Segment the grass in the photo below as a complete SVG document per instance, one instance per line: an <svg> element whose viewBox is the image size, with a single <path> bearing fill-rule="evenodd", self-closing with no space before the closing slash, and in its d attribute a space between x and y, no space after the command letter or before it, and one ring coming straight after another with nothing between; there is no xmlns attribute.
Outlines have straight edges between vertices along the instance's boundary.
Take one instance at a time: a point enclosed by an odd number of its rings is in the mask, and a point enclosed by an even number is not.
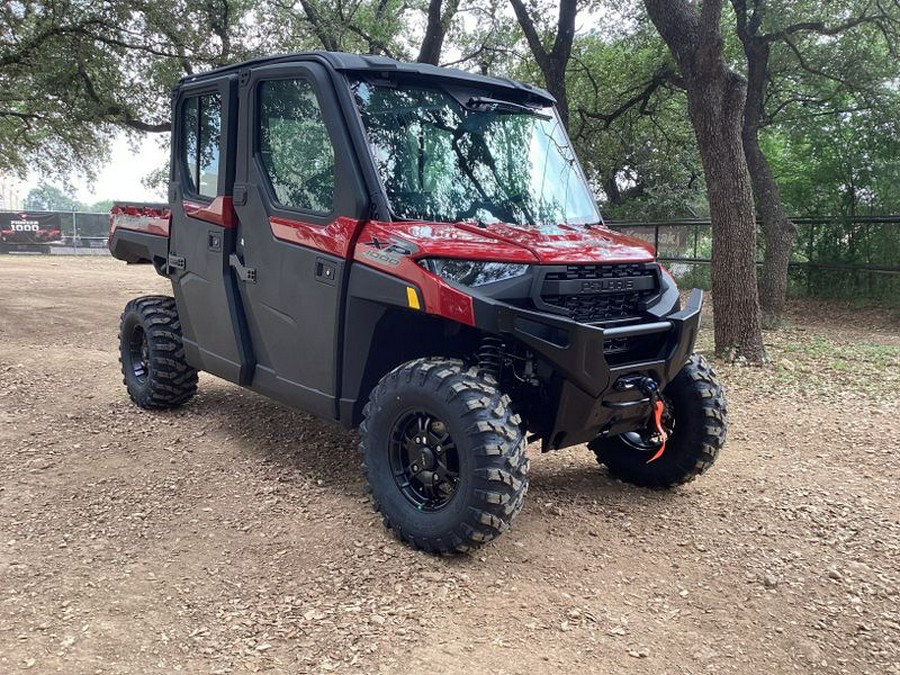
<svg viewBox="0 0 900 675"><path fill-rule="evenodd" d="M807 387L824 394L855 392L876 400L900 398L900 346L879 343L866 340L847 341L830 339L818 334L805 335L803 331L783 331L782 334L769 335L768 351L775 370L776 381L794 387Z"/></svg>
<svg viewBox="0 0 900 675"><path fill-rule="evenodd" d="M868 332L864 326L841 323L811 323L795 317L783 328L763 332L769 362L761 368L744 367L719 361L718 366L726 379L739 386L744 385L775 391L786 391L804 397L839 397L849 395L862 396L875 402L900 401L900 341L897 336L875 329ZM698 341L698 349L708 354L713 351L712 330L706 329Z"/></svg>

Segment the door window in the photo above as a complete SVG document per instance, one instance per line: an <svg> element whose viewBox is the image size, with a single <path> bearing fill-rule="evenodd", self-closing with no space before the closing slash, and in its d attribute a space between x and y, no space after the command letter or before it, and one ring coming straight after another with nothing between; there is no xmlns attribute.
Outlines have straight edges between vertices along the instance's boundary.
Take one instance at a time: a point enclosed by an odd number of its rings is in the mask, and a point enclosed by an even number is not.
<svg viewBox="0 0 900 675"><path fill-rule="evenodd" d="M189 193L210 197L217 196L221 137L222 115L221 97L218 93L187 97L182 104L182 159L184 172L187 177Z"/></svg>
<svg viewBox="0 0 900 675"><path fill-rule="evenodd" d="M335 184L335 155L312 84L302 79L264 81L259 88L260 114L259 148L261 161L278 205L287 208L323 214L333 211Z"/></svg>

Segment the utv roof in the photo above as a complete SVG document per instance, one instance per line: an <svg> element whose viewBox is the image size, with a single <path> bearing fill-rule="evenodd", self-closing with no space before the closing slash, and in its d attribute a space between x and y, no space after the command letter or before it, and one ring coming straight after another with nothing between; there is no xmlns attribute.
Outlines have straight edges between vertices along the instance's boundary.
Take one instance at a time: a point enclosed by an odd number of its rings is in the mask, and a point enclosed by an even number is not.
<svg viewBox="0 0 900 675"><path fill-rule="evenodd" d="M383 56L355 54L340 52L314 51L290 54L283 54L261 57L183 78L178 85L199 82L210 78L272 64L309 61L319 62L337 71L388 77L400 75L413 79L440 79L462 85L479 86L511 91L525 98L552 103L556 100L545 90L522 82L505 78L492 77L471 73L454 68L440 67L428 64L403 62Z"/></svg>

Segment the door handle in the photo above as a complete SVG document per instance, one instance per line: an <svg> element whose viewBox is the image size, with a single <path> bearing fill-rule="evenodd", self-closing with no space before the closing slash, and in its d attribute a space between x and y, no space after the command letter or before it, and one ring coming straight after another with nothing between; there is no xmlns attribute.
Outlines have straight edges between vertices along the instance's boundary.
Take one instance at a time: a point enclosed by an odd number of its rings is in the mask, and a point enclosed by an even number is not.
<svg viewBox="0 0 900 675"><path fill-rule="evenodd" d="M182 270L186 270L186 261L184 256L179 256L170 252L167 259L168 266L170 269L169 274L172 269Z"/></svg>
<svg viewBox="0 0 900 675"><path fill-rule="evenodd" d="M229 258L230 265L236 272L240 280L249 283L255 284L257 280L257 273L256 268L249 267L245 267L237 254L232 253Z"/></svg>
<svg viewBox="0 0 900 675"><path fill-rule="evenodd" d="M235 184L233 190L233 204L236 206L242 206L247 203L248 189L246 185L242 184Z"/></svg>
<svg viewBox="0 0 900 675"><path fill-rule="evenodd" d="M321 258L317 258L315 262L315 277L317 281L333 286L336 283L337 269L335 264Z"/></svg>
<svg viewBox="0 0 900 675"><path fill-rule="evenodd" d="M212 230L208 232L208 250L211 252L220 253L222 250L222 234L218 231Z"/></svg>

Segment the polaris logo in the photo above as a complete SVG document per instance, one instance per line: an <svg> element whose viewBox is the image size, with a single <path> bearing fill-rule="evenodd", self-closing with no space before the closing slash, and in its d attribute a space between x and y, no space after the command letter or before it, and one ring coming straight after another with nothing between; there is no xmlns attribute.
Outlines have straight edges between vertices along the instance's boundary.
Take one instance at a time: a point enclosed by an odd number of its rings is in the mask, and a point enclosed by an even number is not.
<svg viewBox="0 0 900 675"><path fill-rule="evenodd" d="M654 290L658 287L655 274L644 274L646 275L616 278L585 279L545 280L542 286L541 296L579 296L613 294L628 294L638 292Z"/></svg>
<svg viewBox="0 0 900 675"><path fill-rule="evenodd" d="M635 289L634 278L609 278L607 279L585 280L581 281L581 293L591 293L615 291L629 291Z"/></svg>

